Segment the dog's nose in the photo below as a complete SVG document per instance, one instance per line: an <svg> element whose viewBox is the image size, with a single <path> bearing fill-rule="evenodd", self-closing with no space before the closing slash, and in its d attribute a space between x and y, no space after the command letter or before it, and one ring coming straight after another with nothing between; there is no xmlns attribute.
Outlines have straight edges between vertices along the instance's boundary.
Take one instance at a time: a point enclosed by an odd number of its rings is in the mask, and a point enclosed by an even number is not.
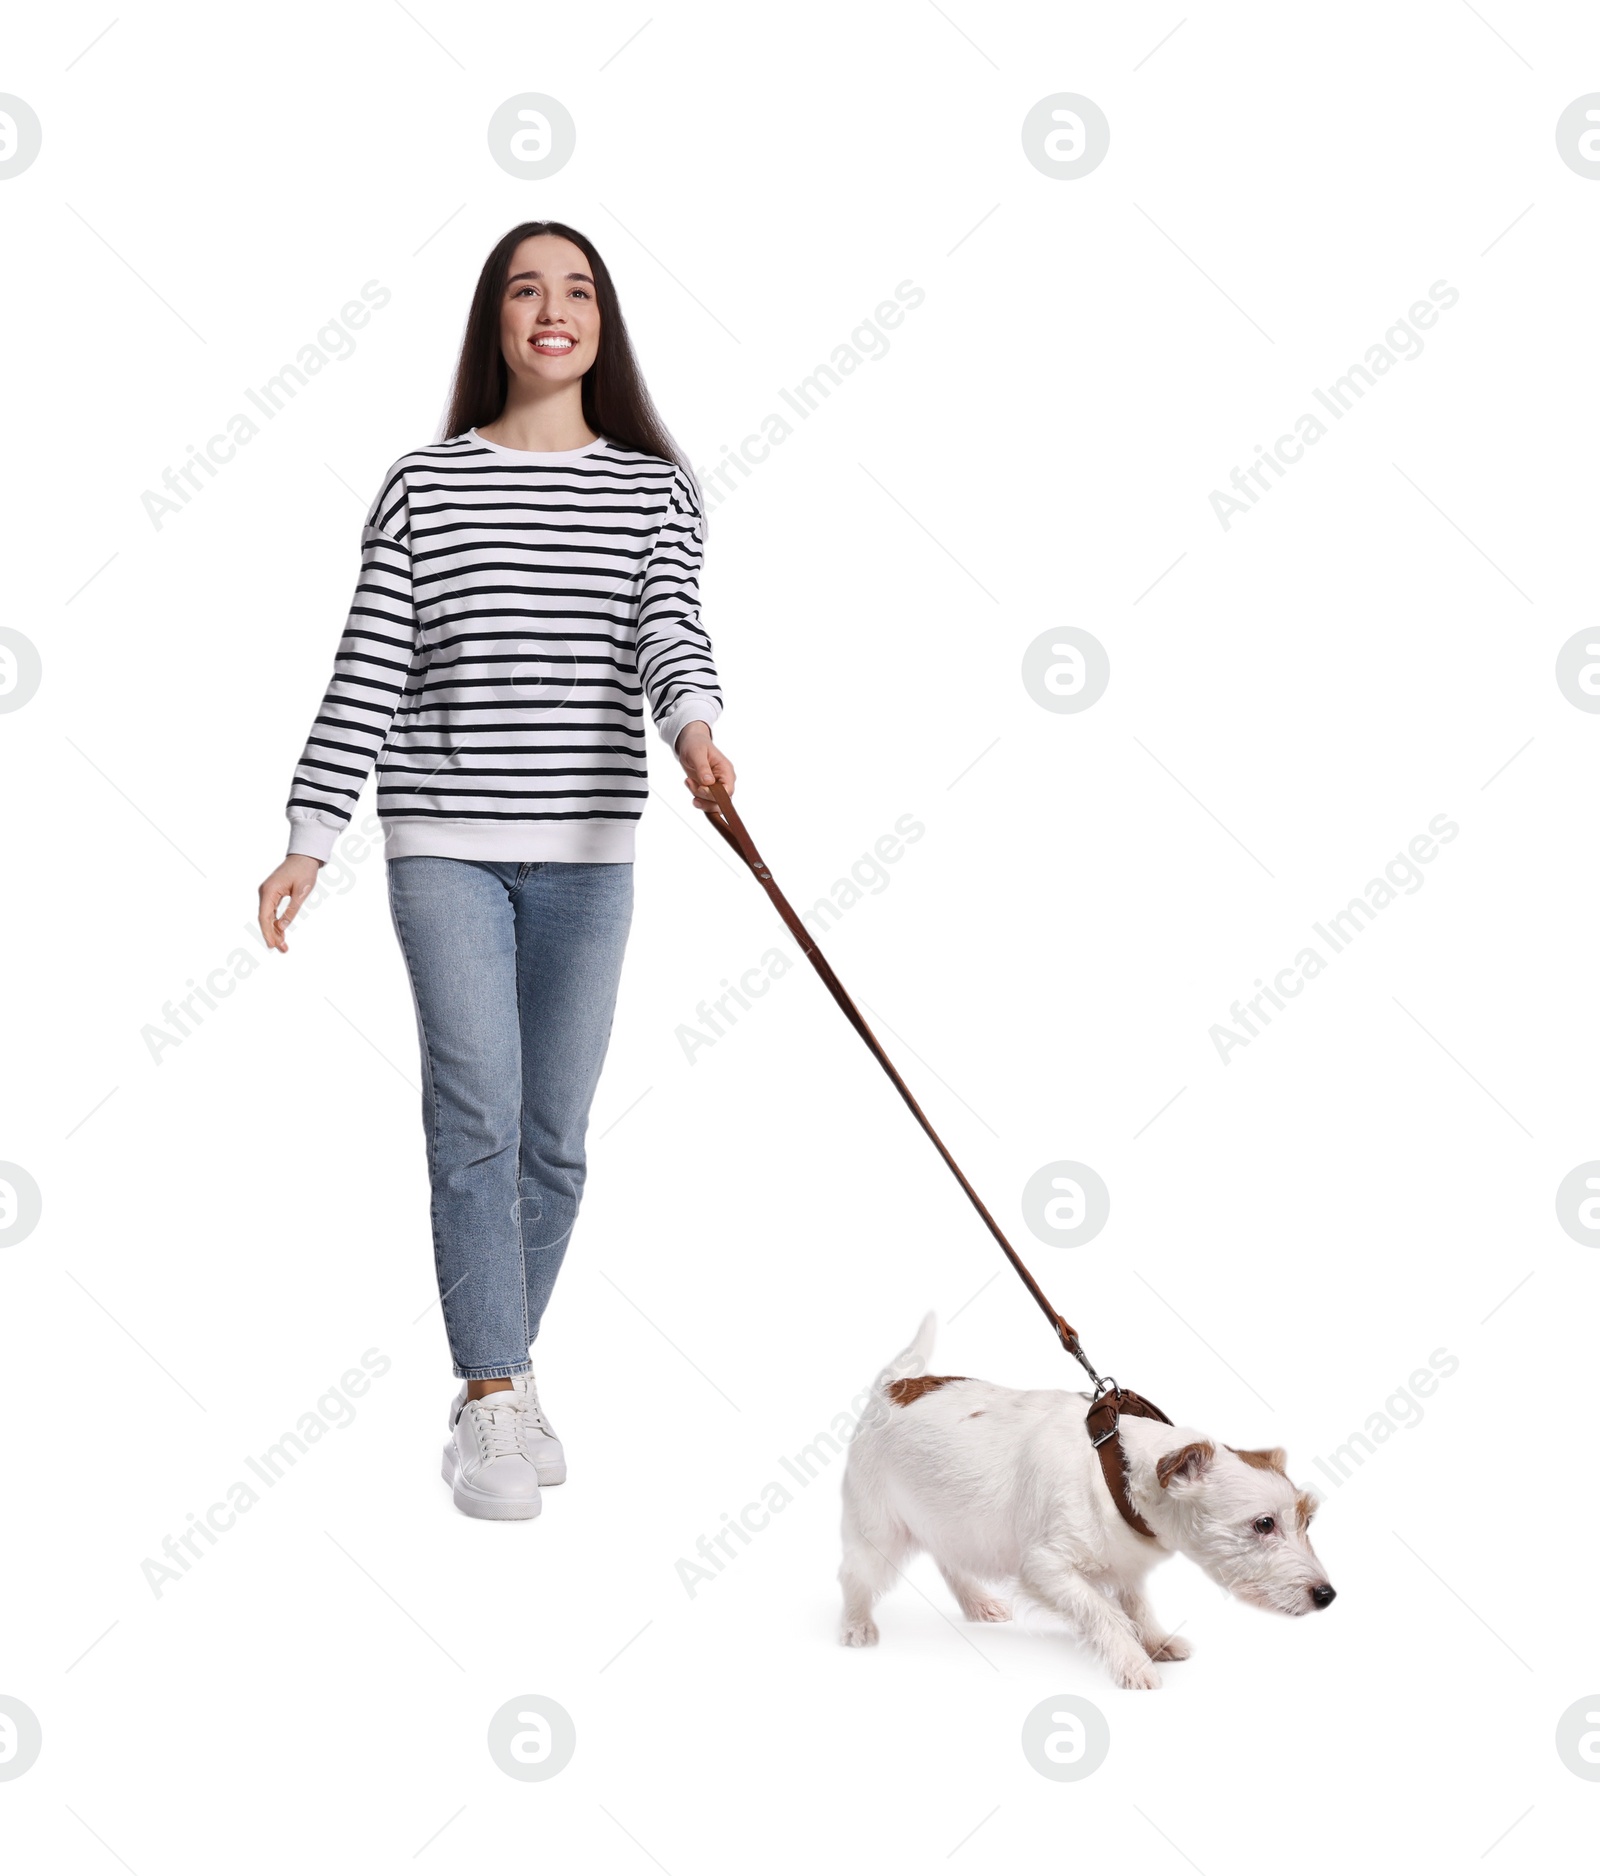
<svg viewBox="0 0 1600 1876"><path fill-rule="evenodd" d="M1318 1609L1327 1607L1335 1598L1336 1592L1330 1584L1323 1582L1313 1587L1310 1591L1312 1602Z"/></svg>

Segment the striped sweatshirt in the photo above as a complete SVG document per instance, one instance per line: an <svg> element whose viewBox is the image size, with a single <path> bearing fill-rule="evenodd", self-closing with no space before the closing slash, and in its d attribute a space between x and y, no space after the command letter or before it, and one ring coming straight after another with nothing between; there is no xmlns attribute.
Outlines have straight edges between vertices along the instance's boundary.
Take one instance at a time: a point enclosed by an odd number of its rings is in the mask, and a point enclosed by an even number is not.
<svg viewBox="0 0 1600 1876"><path fill-rule="evenodd" d="M723 707L709 639L697 615L704 518L692 483L678 465L601 438L577 449L550 452L510 449L470 431L403 456L390 467L363 526L361 570L331 679L294 775L288 806L291 852L328 859L376 762L377 802L388 856L428 855L487 860L630 861L647 790L645 709L668 748L693 719L713 724Z"/></svg>

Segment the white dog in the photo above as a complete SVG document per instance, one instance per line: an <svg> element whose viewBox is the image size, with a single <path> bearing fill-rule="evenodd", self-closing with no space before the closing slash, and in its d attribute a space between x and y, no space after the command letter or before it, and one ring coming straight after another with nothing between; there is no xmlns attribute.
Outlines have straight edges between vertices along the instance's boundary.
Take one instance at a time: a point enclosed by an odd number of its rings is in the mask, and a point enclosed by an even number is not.
<svg viewBox="0 0 1600 1876"><path fill-rule="evenodd" d="M850 1446L843 1482L842 1642L863 1647L879 1641L871 1610L907 1555L928 1550L969 1621L1006 1621L1011 1610L983 1586L1007 1580L1062 1616L1126 1688L1160 1687L1155 1661L1186 1659L1190 1643L1161 1629L1143 1595L1144 1578L1154 1565L1180 1550L1223 1587L1247 1602L1294 1616L1327 1606L1335 1594L1306 1534L1317 1500L1287 1478L1282 1449L1238 1452L1191 1428L1124 1416L1119 1429L1130 1502L1154 1534L1145 1538L1119 1514L1084 1423L1090 1395L1058 1390L1014 1390L971 1378L924 1376L935 1333L930 1313L910 1346L882 1372Z"/></svg>

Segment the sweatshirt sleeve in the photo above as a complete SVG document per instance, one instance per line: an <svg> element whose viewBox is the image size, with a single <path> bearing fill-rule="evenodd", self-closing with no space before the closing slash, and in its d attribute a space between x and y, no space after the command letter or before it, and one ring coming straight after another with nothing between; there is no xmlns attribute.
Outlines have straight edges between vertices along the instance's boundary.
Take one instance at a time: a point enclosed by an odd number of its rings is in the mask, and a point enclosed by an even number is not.
<svg viewBox="0 0 1600 1876"><path fill-rule="evenodd" d="M414 601L409 518L404 481L396 465L368 512L361 536L361 565L354 596L334 661L334 671L295 771L286 812L291 825L288 851L326 860L347 824L399 706L417 647L418 629Z"/></svg>
<svg viewBox="0 0 1600 1876"><path fill-rule="evenodd" d="M699 581L703 552L703 515L691 481L679 467L672 481L667 511L645 567L638 614L636 659L656 728L670 749L687 723L699 719L712 726L722 711L722 698L710 640L699 618Z"/></svg>

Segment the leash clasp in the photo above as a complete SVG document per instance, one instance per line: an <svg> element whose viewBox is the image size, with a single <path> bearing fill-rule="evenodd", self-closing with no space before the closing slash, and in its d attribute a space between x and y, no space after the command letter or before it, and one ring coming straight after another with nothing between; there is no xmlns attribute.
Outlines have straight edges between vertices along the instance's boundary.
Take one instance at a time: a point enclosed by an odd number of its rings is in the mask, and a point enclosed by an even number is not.
<svg viewBox="0 0 1600 1876"><path fill-rule="evenodd" d="M1105 1383L1084 1351L1075 1331L1058 1315L1054 1315L1054 1321L1058 1336L1064 1348L1086 1371L1094 1383L1096 1398L1105 1388Z"/></svg>

